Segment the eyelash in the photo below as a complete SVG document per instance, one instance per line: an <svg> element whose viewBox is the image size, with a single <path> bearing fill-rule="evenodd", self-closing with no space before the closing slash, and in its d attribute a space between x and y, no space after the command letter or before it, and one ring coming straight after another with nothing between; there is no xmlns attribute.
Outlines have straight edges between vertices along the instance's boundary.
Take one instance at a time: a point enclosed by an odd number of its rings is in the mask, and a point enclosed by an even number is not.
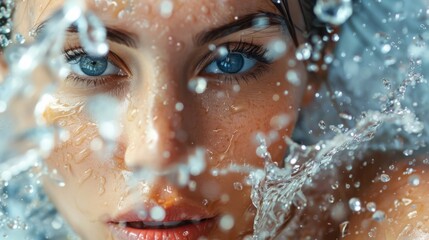
<svg viewBox="0 0 429 240"><path fill-rule="evenodd" d="M248 72L241 74L216 74L215 76L222 79L218 81L231 83L235 82L239 85L243 80L246 84L250 80L258 80L259 77L268 70L269 66L272 62L266 58L266 53L269 50L261 45L255 44L252 42L248 43L241 40L238 42L229 42L218 47L226 47L228 53L233 53L235 52L240 53L250 58L257 60L256 66ZM212 53L208 53L202 58L204 59L199 65L198 63L197 69L205 68L208 64L217 59L217 56ZM215 74L211 74L212 76Z"/></svg>
<svg viewBox="0 0 429 240"><path fill-rule="evenodd" d="M214 77L220 82L225 82L230 83L235 82L239 85L243 80L246 84L250 80L257 80L261 75L267 71L271 63L265 56L268 50L261 45L253 44L253 42L247 43L241 40L238 42L229 42L219 46L220 47L225 47L229 53L240 53L249 58L253 58L257 61L256 65L252 69L245 73L241 74L213 74L207 73L208 77ZM71 82L74 86L78 86L84 88L95 88L101 86L107 86L113 77L119 77L116 75L112 75L93 77L82 77L73 73L68 76L67 80ZM76 64L80 62L81 57L87 54L81 47L67 49L63 53L68 63ZM210 52L203 57L197 67L200 71L206 67L212 62L217 60L218 56ZM121 69L127 65L113 52L108 52L108 61L110 61ZM121 90L115 87L109 92L114 95L121 94L125 91L124 86L121 86ZM128 74L125 74L121 77L128 77Z"/></svg>

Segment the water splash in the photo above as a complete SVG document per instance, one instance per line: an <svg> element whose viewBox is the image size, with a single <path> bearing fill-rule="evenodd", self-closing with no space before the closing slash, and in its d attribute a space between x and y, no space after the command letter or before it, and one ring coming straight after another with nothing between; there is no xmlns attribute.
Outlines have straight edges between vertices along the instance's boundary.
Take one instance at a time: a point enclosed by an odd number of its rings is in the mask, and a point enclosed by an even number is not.
<svg viewBox="0 0 429 240"><path fill-rule="evenodd" d="M327 22L334 25L340 25L344 23L353 13L352 2L351 0L318 0L314 9L314 12L318 18L322 21Z"/></svg>

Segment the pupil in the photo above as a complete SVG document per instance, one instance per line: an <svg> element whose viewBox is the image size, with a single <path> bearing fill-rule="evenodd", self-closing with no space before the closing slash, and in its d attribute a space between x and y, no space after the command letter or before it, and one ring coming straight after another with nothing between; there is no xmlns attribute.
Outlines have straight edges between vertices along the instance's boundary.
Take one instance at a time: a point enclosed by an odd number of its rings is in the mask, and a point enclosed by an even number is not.
<svg viewBox="0 0 429 240"><path fill-rule="evenodd" d="M225 58L217 60L217 65L219 69L223 72L227 73L232 74L239 72L242 68L244 64L244 60L242 54L236 53L229 53Z"/></svg>
<svg viewBox="0 0 429 240"><path fill-rule="evenodd" d="M108 62L107 57L91 57L86 55L86 56L81 57L79 65L82 72L89 76L99 76L104 73L107 68Z"/></svg>

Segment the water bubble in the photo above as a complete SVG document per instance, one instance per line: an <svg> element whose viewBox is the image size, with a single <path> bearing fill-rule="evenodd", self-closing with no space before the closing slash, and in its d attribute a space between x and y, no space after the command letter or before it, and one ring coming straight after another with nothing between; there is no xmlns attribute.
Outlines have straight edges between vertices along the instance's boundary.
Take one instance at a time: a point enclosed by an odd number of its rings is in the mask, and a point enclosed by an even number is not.
<svg viewBox="0 0 429 240"><path fill-rule="evenodd" d="M256 29L263 29L269 26L269 19L270 18L262 16L264 17L257 17L252 20L252 26Z"/></svg>
<svg viewBox="0 0 429 240"><path fill-rule="evenodd" d="M314 12L318 18L322 21L327 22L334 25L339 25L343 23L351 16L353 11L352 4L352 0L318 0L314 8Z"/></svg>
<svg viewBox="0 0 429 240"><path fill-rule="evenodd" d="M160 15L164 18L168 18L172 16L174 7L173 2L170 0L162 0L159 6Z"/></svg>
<svg viewBox="0 0 429 240"><path fill-rule="evenodd" d="M413 150L411 149L407 149L403 151L404 156L411 156L413 154Z"/></svg>
<svg viewBox="0 0 429 240"><path fill-rule="evenodd" d="M408 180L408 182L410 185L415 187L419 185L420 183L420 179L418 175L411 175Z"/></svg>
<svg viewBox="0 0 429 240"><path fill-rule="evenodd" d="M360 200L357 198L351 198L349 201L349 206L352 211L357 212L361 211L362 206Z"/></svg>
<svg viewBox="0 0 429 240"><path fill-rule="evenodd" d="M391 45L389 44L383 44L381 47L380 52L381 50L381 53L385 54L389 52L390 52L391 48Z"/></svg>
<svg viewBox="0 0 429 240"><path fill-rule="evenodd" d="M198 94L204 93L207 87L207 81L206 79L201 77L197 77L189 81L188 86L188 88L189 90Z"/></svg>
<svg viewBox="0 0 429 240"><path fill-rule="evenodd" d="M322 120L320 121L319 121L318 125L321 130L322 130L326 129L326 123Z"/></svg>
<svg viewBox="0 0 429 240"><path fill-rule="evenodd" d="M384 182L385 183L390 181L390 176L386 174L381 174L380 177L381 182Z"/></svg>
<svg viewBox="0 0 429 240"><path fill-rule="evenodd" d="M297 49L295 55L297 60L302 61L308 60L311 56L312 51L312 47L311 45L307 43L302 43Z"/></svg>
<svg viewBox="0 0 429 240"><path fill-rule="evenodd" d="M380 210L378 210L374 212L372 216L372 219L378 222L381 222L385 220L385 216L386 217L384 212Z"/></svg>
<svg viewBox="0 0 429 240"><path fill-rule="evenodd" d="M175 105L175 107L176 111L180 112L183 111L184 107L184 104L180 102L177 102Z"/></svg>
<svg viewBox="0 0 429 240"><path fill-rule="evenodd" d="M268 155L268 151L267 146L263 145L259 145L256 150L256 155L259 157L263 158Z"/></svg>
<svg viewBox="0 0 429 240"><path fill-rule="evenodd" d="M376 204L373 202L368 202L366 205L367 210L371 212L375 212L376 210Z"/></svg>
<svg viewBox="0 0 429 240"><path fill-rule="evenodd" d="M340 118L348 120L352 120L353 118L354 117L346 113L340 113L339 116Z"/></svg>
<svg viewBox="0 0 429 240"><path fill-rule="evenodd" d="M229 50L224 46L223 46L216 48L216 53L219 58L224 58L229 54Z"/></svg>
<svg viewBox="0 0 429 240"><path fill-rule="evenodd" d="M205 154L205 149L203 148L197 148L195 151L195 153L190 155L188 158L188 167L190 174L196 176L200 174L204 171L206 167Z"/></svg>
<svg viewBox="0 0 429 240"><path fill-rule="evenodd" d="M15 33L15 39L18 44L24 44L25 42L25 37L21 34L17 33L16 35Z"/></svg>
<svg viewBox="0 0 429 240"><path fill-rule="evenodd" d="M270 125L273 129L278 130L285 128L291 121L289 115L285 114L281 114L274 116L270 121Z"/></svg>
<svg viewBox="0 0 429 240"><path fill-rule="evenodd" d="M121 112L120 102L112 96L104 95L98 95L91 98L87 105L87 111L90 117L98 126L100 136L104 138L105 140L114 141L118 138L122 131L120 123L120 110Z"/></svg>
<svg viewBox="0 0 429 240"><path fill-rule="evenodd" d="M411 219L417 217L418 212L415 210L410 212L407 214L407 215L409 219Z"/></svg>
<svg viewBox="0 0 429 240"><path fill-rule="evenodd" d="M267 49L266 57L270 59L270 61L273 61L278 59L285 55L287 48L286 42L284 40L280 39L276 39L268 43L266 47Z"/></svg>
<svg viewBox="0 0 429 240"><path fill-rule="evenodd" d="M243 190L243 186L242 183L238 182L234 182L233 185L234 189L238 191L239 191Z"/></svg>
<svg viewBox="0 0 429 240"><path fill-rule="evenodd" d="M292 70L288 70L286 74L286 78L288 82L295 86L299 86L301 83L300 77L299 76L297 72L298 71Z"/></svg>
<svg viewBox="0 0 429 240"><path fill-rule="evenodd" d="M231 229L234 225L234 218L230 215L223 215L219 222L220 227L223 231L227 231Z"/></svg>
<svg viewBox="0 0 429 240"><path fill-rule="evenodd" d="M156 206L150 209L150 216L152 219L156 221L160 221L164 220L165 216L166 216L166 212L165 212L164 208L163 208L159 206Z"/></svg>
<svg viewBox="0 0 429 240"><path fill-rule="evenodd" d="M386 57L384 61L384 65L387 67L393 65L397 62L396 58L392 56L387 56L389 57Z"/></svg>

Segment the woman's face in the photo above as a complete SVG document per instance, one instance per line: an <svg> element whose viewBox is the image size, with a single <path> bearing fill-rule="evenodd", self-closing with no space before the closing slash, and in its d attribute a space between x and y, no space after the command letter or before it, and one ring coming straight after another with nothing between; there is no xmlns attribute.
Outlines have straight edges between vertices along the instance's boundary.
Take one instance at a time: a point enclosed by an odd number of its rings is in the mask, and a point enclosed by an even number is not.
<svg viewBox="0 0 429 240"><path fill-rule="evenodd" d="M263 167L263 160L255 154L258 144L254 135L261 133L268 137L269 151L273 159L280 163L286 147L283 137L291 134L300 104L307 90L306 76L302 62L293 61L295 48L286 31L278 24L280 15L271 1L251 0L187 0L161 1L155 0L133 1L88 1L89 8L106 24L110 49L108 56L96 58L85 54L81 47L77 33L72 30L68 32L64 51L72 71L67 79L61 82L54 96L56 100L44 114L47 120L67 130L68 138L59 141L47 162L50 169L55 169L64 178L65 186L61 187L48 177L44 180L45 189L59 210L79 235L86 239L194 239L203 236L212 239L236 239L251 234L254 215L250 197L250 188L246 184L246 173L213 174L214 169L227 169L233 164L248 167ZM17 28L20 33L26 33L38 26L64 3L60 0L36 0L17 4L16 12ZM97 116L117 108L115 125L101 125ZM103 148L113 141L103 141L107 133L117 141L111 152ZM98 103L113 102L104 108L91 107L98 98ZM268 17L255 20L250 16L266 11ZM192 170L190 175L178 170L187 165ZM288 72L291 81L296 73L301 82L287 81ZM152 171L150 175L142 174L142 169ZM180 171L182 180L178 182L176 177Z"/></svg>

